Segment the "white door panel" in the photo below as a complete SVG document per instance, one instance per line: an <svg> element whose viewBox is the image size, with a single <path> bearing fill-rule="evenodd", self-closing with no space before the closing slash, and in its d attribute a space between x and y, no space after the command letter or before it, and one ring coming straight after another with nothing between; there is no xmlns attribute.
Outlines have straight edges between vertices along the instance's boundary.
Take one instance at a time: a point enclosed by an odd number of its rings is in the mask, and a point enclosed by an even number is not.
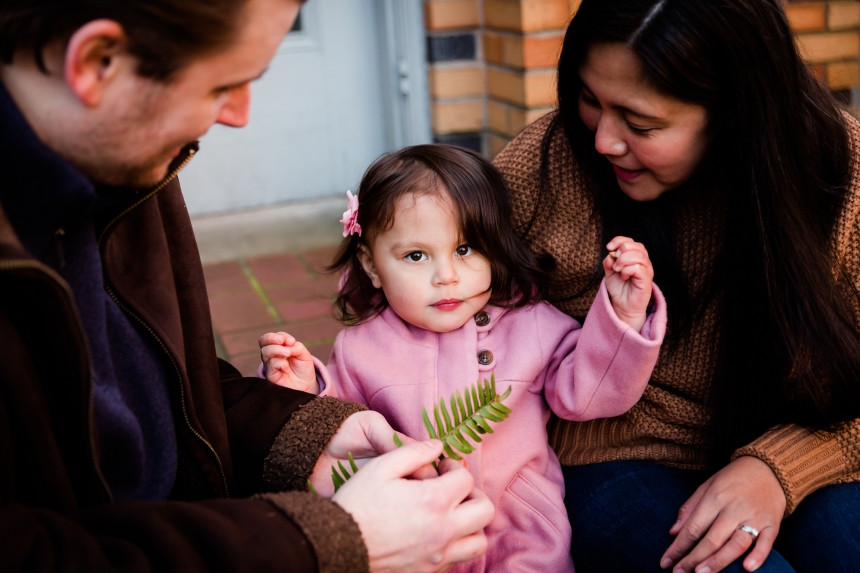
<svg viewBox="0 0 860 573"><path fill-rule="evenodd" d="M330 197L355 186L369 163L393 146L392 127L386 123L388 119L386 84L382 75L385 68L385 35L381 29L380 2L372 0L313 0L302 8L301 31L291 33L285 40L264 77L252 85L252 106L249 126L238 130L216 125L201 141L201 151L180 176L190 212L197 215L258 207L275 203Z"/></svg>

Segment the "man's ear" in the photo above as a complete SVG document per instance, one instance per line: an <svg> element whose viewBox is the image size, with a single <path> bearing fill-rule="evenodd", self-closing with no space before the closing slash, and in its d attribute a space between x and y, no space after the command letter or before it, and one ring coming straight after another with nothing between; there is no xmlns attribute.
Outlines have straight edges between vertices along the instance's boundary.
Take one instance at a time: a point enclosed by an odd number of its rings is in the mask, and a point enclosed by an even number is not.
<svg viewBox="0 0 860 573"><path fill-rule="evenodd" d="M125 48L127 41L123 28L113 20L100 19L89 22L77 30L70 39L67 46L64 64L64 77L73 92L81 102L90 107L95 107L101 102L106 88L117 75L121 64L130 60L119 56L126 56Z"/></svg>
<svg viewBox="0 0 860 573"><path fill-rule="evenodd" d="M357 251L357 255L362 266L365 272L371 280L372 283L375 288L382 288L381 282L378 273L374 264L371 252L364 244L360 244Z"/></svg>

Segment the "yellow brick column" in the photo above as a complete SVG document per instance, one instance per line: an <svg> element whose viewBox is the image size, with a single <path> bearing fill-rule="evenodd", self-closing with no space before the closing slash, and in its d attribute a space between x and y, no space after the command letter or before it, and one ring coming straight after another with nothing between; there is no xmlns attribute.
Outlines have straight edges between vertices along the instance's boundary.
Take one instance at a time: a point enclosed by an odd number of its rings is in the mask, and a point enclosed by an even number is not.
<svg viewBox="0 0 860 573"><path fill-rule="evenodd" d="M815 74L846 104L850 102L850 90L860 83L860 67L857 62L860 51L860 1L835 1L801 2L789 1L785 6L787 16L794 32L801 53Z"/></svg>
<svg viewBox="0 0 860 573"><path fill-rule="evenodd" d="M552 109L556 102L556 65L565 29L580 0L483 0L485 29L483 36L484 55L487 65L488 100L487 105L487 143L489 155L494 156L523 128Z"/></svg>
<svg viewBox="0 0 860 573"><path fill-rule="evenodd" d="M480 0L424 0L425 21L428 37L428 68L432 115L432 127L435 141L456 144L483 152L483 134L485 122L486 87L485 66L480 53L480 39L481 17Z"/></svg>

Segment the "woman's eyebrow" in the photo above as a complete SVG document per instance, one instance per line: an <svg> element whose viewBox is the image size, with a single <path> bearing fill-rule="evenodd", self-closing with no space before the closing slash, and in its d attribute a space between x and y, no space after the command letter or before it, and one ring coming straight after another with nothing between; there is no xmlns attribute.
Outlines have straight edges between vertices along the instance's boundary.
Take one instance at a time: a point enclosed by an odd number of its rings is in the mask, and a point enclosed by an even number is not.
<svg viewBox="0 0 860 573"><path fill-rule="evenodd" d="M642 119L657 121L661 121L665 118L650 115L628 108L624 106L613 106L617 109L625 113L636 116Z"/></svg>
<svg viewBox="0 0 860 573"><path fill-rule="evenodd" d="M625 106L617 105L613 105L612 107L621 111L627 114L635 116L642 119L654 121L661 121L665 118L650 115L631 109ZM588 97L596 98L593 92L584 81L580 79L583 91L587 93Z"/></svg>

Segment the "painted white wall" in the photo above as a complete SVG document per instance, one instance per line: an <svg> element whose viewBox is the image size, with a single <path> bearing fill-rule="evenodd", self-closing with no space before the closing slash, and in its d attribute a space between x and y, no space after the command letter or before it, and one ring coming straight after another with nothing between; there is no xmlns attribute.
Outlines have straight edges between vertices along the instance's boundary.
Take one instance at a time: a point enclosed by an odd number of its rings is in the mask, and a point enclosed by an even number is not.
<svg viewBox="0 0 860 573"><path fill-rule="evenodd" d="M288 35L264 77L252 86L252 106L249 126L238 130L216 125L201 141L201 150L179 177L192 216L255 208L276 203L308 200L343 195L347 189L354 189L367 166L377 157L394 146L386 103L385 52L384 18L380 17L380 3L374 0L312 0L302 8L302 31Z"/></svg>

